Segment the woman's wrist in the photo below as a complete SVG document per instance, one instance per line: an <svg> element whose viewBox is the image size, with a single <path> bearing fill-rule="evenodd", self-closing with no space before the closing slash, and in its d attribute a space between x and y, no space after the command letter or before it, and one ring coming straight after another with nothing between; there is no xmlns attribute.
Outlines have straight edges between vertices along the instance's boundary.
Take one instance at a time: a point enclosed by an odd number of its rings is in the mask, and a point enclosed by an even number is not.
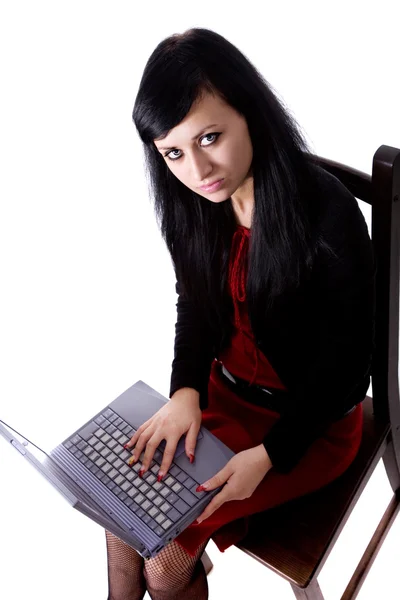
<svg viewBox="0 0 400 600"><path fill-rule="evenodd" d="M195 401L199 402L200 400L200 395L198 391L193 388L185 387L184 387L175 391L173 395L172 395L170 399L173 400L177 400L184 399L182 400L186 401L189 399L193 399L193 401Z"/></svg>

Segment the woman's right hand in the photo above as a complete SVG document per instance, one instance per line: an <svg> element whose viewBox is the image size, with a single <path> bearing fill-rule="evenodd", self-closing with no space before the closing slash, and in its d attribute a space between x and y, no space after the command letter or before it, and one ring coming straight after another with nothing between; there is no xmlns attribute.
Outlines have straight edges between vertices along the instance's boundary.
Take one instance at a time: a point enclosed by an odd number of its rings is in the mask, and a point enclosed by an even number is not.
<svg viewBox="0 0 400 600"><path fill-rule="evenodd" d="M199 403L199 393L191 388L181 388L175 392L166 404L149 419L141 425L126 446L128 450L134 448L134 463L138 460L144 448L146 448L139 475L143 475L148 469L158 446L162 440L167 440L158 476L159 481L165 476L172 463L178 443L182 435L186 433L185 446L185 452L191 462L193 462L198 433L202 422L202 414ZM131 458L128 464L132 464Z"/></svg>

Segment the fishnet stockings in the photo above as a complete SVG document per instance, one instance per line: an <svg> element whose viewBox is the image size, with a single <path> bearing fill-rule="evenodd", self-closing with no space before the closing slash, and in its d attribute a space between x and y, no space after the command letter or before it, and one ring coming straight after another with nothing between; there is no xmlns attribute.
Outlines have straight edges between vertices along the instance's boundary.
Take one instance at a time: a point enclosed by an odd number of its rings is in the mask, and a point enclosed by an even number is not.
<svg viewBox="0 0 400 600"><path fill-rule="evenodd" d="M201 544L193 558L187 552L176 543L172 542L155 557L146 561L133 549L111 533L106 531L108 563L109 600L142 600L147 589L152 600L206 600L208 596L208 588L207 579L203 565L200 559L207 544L208 540Z"/></svg>
<svg viewBox="0 0 400 600"><path fill-rule="evenodd" d="M108 579L109 591L108 600L142 600L146 591L146 584L143 573L143 569L144 559L132 548L110 532L106 530L106 538L108 565Z"/></svg>
<svg viewBox="0 0 400 600"><path fill-rule="evenodd" d="M208 539L199 546L194 557L190 556L184 549L175 542L172 542L155 557L145 561L144 570L144 574L147 584L147 589L152 600L206 600L208 597L208 586L207 579L203 565L200 559L208 542Z"/></svg>

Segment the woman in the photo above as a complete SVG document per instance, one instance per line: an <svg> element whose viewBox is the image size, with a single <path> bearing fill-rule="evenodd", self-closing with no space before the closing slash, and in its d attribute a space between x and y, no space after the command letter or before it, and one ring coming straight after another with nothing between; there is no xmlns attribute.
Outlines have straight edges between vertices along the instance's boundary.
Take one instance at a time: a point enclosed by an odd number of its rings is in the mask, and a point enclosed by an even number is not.
<svg viewBox="0 0 400 600"><path fill-rule="evenodd" d="M175 268L178 295L175 346L169 402L137 431L128 445L137 461L143 451L141 473L147 471L158 443L167 440L159 477L167 474L179 439L184 434L186 454L193 462L199 426L204 425L237 453L224 468L203 486L207 490L223 486L198 519L155 557L145 562L134 550L107 532L110 596L112 600L142 599L147 587L152 599L207 599L207 582L200 558L211 536L222 552L246 534L248 516L320 488L344 473L355 457L362 437L362 401L368 389L373 339L374 287L374 258L366 224L355 199L339 181L316 165L296 124L259 73L237 48L211 30L196 28L161 41L147 62L135 103L133 119L144 146L157 216Z"/></svg>

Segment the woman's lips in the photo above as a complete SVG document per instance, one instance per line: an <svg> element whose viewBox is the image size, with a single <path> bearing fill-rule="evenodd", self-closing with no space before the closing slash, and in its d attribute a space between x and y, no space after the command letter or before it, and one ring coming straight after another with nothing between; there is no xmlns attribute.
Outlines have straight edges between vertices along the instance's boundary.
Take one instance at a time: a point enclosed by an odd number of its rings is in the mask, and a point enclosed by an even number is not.
<svg viewBox="0 0 400 600"><path fill-rule="evenodd" d="M207 192L213 192L220 188L224 180L225 179L222 179L218 180L212 184L207 186L204 186L200 187L201 190Z"/></svg>

